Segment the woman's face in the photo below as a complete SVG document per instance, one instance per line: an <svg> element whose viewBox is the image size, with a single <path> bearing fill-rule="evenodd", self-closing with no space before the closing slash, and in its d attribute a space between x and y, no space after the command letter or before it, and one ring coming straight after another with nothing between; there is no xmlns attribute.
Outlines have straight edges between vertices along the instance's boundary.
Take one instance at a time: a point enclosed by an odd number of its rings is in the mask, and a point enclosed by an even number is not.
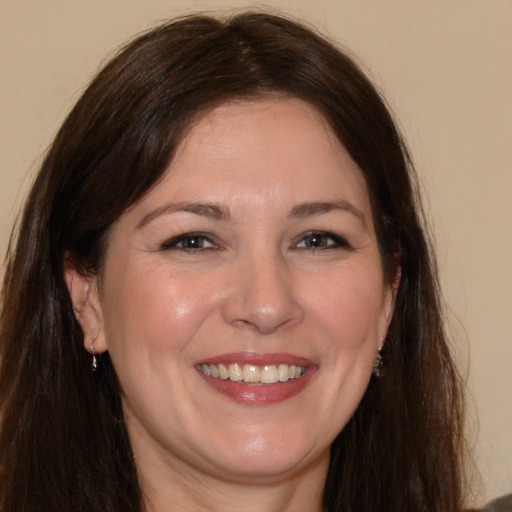
<svg viewBox="0 0 512 512"><path fill-rule="evenodd" d="M314 465L327 466L330 444L352 416L367 387L373 363L393 312L393 293L384 281L365 179L316 109L296 99L272 99L227 103L204 116L187 134L161 183L118 220L111 233L99 286L97 317L101 331L95 350L108 349L119 378L125 415L136 458L143 465L193 469L226 478L288 475Z"/></svg>

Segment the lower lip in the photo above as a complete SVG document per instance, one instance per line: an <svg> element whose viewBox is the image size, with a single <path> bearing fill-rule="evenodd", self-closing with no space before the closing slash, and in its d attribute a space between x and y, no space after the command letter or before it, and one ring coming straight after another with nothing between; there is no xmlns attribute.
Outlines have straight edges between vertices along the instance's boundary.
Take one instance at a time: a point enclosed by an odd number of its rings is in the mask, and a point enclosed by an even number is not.
<svg viewBox="0 0 512 512"><path fill-rule="evenodd" d="M237 402L249 405L268 405L285 401L293 397L302 391L307 385L315 372L316 368L309 366L303 376L297 379L291 379L285 382L280 382L273 384L249 384L238 381L225 380L205 375L199 368L198 371L203 378L215 391L224 395Z"/></svg>

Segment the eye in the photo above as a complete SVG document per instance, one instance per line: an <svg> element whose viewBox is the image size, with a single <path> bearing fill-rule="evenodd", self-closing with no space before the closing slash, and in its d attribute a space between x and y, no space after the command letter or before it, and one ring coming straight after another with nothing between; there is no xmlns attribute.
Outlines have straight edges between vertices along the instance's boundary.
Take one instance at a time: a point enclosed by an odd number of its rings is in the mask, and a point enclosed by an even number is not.
<svg viewBox="0 0 512 512"><path fill-rule="evenodd" d="M346 240L342 237L333 233L321 231L314 231L303 234L295 247L301 249L325 249L346 248L350 248L350 246Z"/></svg>
<svg viewBox="0 0 512 512"><path fill-rule="evenodd" d="M201 233L185 233L172 238L164 242L161 246L162 250L169 250L174 249L186 251L206 250L207 249L217 248L217 246L207 234Z"/></svg>

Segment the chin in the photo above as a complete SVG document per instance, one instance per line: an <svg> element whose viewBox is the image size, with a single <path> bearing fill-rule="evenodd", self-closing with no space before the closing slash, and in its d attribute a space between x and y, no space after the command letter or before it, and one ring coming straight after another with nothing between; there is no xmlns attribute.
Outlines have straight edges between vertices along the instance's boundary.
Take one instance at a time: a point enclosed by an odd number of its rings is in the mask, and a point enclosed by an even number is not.
<svg viewBox="0 0 512 512"><path fill-rule="evenodd" d="M301 440L300 436L294 435L289 432L282 432L280 436L274 432L272 434L253 436L246 436L244 440L240 439L240 445L236 441L229 444L229 448L224 450L221 460L216 456L211 457L210 462L226 475L232 475L233 479L258 478L268 480L284 478L296 473L311 465L317 464L322 461L329 462L329 445L318 447L312 452L312 443L305 439Z"/></svg>
<svg viewBox="0 0 512 512"><path fill-rule="evenodd" d="M219 469L226 475L227 479L239 481L249 480L254 483L254 479L259 479L263 480L267 483L273 481L277 482L284 479L288 479L292 475L300 473L303 469L314 463L311 461L297 459L297 460L284 455L281 457L275 457L261 456L250 458L245 458L242 460L236 460L224 465Z"/></svg>

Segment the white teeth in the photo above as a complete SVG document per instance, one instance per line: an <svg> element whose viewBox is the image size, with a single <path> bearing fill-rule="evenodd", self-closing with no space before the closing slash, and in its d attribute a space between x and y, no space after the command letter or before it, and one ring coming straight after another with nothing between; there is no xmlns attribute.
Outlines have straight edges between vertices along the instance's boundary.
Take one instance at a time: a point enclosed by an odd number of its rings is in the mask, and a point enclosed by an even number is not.
<svg viewBox="0 0 512 512"><path fill-rule="evenodd" d="M261 373L260 368L254 365L244 365L243 368L243 378L244 382L251 383L256 383L261 381Z"/></svg>
<svg viewBox="0 0 512 512"><path fill-rule="evenodd" d="M288 380L289 380L289 366L285 364L280 364L278 368L278 379L280 382L284 382Z"/></svg>
<svg viewBox="0 0 512 512"><path fill-rule="evenodd" d="M205 375L224 380L228 379L234 381L255 384L263 383L264 384L272 384L302 377L306 371L305 367L285 364L273 365L273 364L261 366L247 364L243 365L234 363L228 365L224 364L210 365L205 364L201 365L201 369Z"/></svg>
<svg viewBox="0 0 512 512"><path fill-rule="evenodd" d="M221 380L225 380L229 378L229 369L224 365L219 363L218 368Z"/></svg>
<svg viewBox="0 0 512 512"><path fill-rule="evenodd" d="M233 381L241 381L243 378L242 373L242 369L238 364L234 363L229 365L229 379Z"/></svg>
<svg viewBox="0 0 512 512"><path fill-rule="evenodd" d="M278 374L277 369L275 365L264 365L261 371L261 382L264 383L276 383L278 380Z"/></svg>

